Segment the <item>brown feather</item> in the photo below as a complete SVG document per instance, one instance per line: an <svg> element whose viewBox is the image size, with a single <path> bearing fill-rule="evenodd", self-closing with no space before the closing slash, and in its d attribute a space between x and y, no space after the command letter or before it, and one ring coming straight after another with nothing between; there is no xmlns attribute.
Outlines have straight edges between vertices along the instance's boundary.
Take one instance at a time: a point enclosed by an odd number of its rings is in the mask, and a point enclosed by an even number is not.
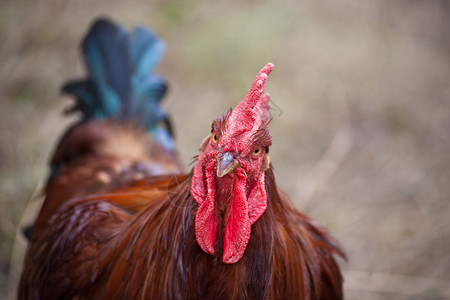
<svg viewBox="0 0 450 300"><path fill-rule="evenodd" d="M190 194L191 174L179 175L181 168L175 153L164 153L148 138L129 126L122 127L112 122L88 122L71 130L62 140L52 160L54 169L46 187L46 200L33 230L19 289L19 299L278 299L342 299L342 276L333 255L344 256L338 245L321 226L296 210L286 195L277 187L268 155L264 156L265 184L267 195L267 210L252 226L251 236L243 257L234 264L223 264L221 251L213 255L205 254L196 242L195 217L199 207ZM262 128L254 137L255 147L267 147L271 141L267 131ZM220 132L229 116L230 111L214 122L213 129ZM122 143L126 143L131 155L115 149ZM219 228L219 235L223 233L223 228Z"/></svg>
<svg viewBox="0 0 450 300"><path fill-rule="evenodd" d="M89 299L121 299L125 298L176 299L342 299L342 278L332 254L340 254L330 237L309 219L297 212L287 200L280 195L273 179L273 174L270 168L266 173L270 203L266 212L252 227L252 235L245 255L239 262L229 265L222 263L219 256L211 256L203 252L195 242L194 220L197 207L189 192L190 176L162 177L138 182L134 185L117 191L67 202L49 221L50 231L32 241L27 263L35 268L27 269L22 280L21 299L26 299L29 292L36 293L30 286L41 285L40 296L58 299L77 297ZM147 198L145 209L134 210L126 204L134 199L138 203Z"/></svg>
<svg viewBox="0 0 450 300"><path fill-rule="evenodd" d="M223 114L222 116L214 120L212 124L211 133L215 132L217 134L217 138L220 138L225 131L226 130L227 122L232 112L232 111L231 107L229 110L224 113Z"/></svg>

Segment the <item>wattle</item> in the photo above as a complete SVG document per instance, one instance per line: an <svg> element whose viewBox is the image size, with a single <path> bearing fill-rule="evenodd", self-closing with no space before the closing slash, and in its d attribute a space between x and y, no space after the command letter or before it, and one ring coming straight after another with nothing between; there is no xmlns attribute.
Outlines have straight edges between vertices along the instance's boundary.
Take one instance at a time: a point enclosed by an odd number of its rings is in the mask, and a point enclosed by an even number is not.
<svg viewBox="0 0 450 300"><path fill-rule="evenodd" d="M224 232L223 263L234 263L240 260L244 253L250 238L251 229L251 225L259 219L266 209L267 203L267 198L265 187L264 172L261 172L257 180L250 189L250 193L247 197L246 189L246 175L242 169L235 170L235 177L232 183L232 189ZM199 206L195 221L196 238L199 245L206 253L213 255L215 252L214 248L217 235L218 223L215 204L215 200L217 188L216 182L217 178L215 174L215 161L211 161L205 169L199 160L194 168L191 186L191 194Z"/></svg>

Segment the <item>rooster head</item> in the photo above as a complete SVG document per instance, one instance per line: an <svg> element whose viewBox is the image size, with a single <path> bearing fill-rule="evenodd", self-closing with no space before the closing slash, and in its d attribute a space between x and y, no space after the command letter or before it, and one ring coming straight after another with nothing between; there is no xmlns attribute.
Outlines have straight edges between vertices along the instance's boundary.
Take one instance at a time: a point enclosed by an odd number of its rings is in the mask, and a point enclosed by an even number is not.
<svg viewBox="0 0 450 300"><path fill-rule="evenodd" d="M247 95L234 109L227 112L221 117L213 121L211 133L203 142L200 151L197 162L194 168L191 184L191 194L199 206L195 220L196 239L203 251L212 255L219 251L223 251L223 263L235 263L242 258L250 238L251 225L257 221L265 211L267 204L267 196L265 186L265 172L269 167L268 149L271 144L271 137L267 128L270 117L269 95L265 93L265 87L268 75L273 69L273 64L268 63L257 75ZM223 241L216 241L220 227L225 231L218 236L223 237Z"/></svg>

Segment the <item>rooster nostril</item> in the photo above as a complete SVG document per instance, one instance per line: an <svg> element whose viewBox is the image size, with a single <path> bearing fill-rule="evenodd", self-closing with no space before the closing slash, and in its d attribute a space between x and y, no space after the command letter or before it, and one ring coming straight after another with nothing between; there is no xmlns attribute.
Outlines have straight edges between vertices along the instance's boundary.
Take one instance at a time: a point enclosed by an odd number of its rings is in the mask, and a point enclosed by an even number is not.
<svg viewBox="0 0 450 300"><path fill-rule="evenodd" d="M231 151L230 151L223 153L220 157L221 161L226 162L230 162L234 160L234 158Z"/></svg>
<svg viewBox="0 0 450 300"><path fill-rule="evenodd" d="M222 177L224 176L235 169L239 164L235 159L230 151L224 153L217 158L217 175L218 177Z"/></svg>

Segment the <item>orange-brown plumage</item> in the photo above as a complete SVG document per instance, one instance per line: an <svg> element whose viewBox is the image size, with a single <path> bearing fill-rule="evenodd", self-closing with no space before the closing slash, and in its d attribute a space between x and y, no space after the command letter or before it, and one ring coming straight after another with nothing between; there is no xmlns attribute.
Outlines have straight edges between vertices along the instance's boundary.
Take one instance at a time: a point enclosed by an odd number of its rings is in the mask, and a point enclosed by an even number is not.
<svg viewBox="0 0 450 300"><path fill-rule="evenodd" d="M32 231L19 289L19 299L342 299L342 276L333 255L345 256L335 242L321 226L295 209L286 194L277 186L267 152L272 140L267 130L268 112L268 96L264 92L265 79L273 66L268 65L257 76L264 81L253 83L260 90L252 89L249 105L241 104L237 110L248 122L242 125L232 110L213 122L212 134L203 141L196 167L189 174L183 174L176 152L166 147L144 131L136 122L125 122L114 117L103 120L88 119L70 129L60 142L51 161L52 171L45 190L46 200ZM243 224L252 229L247 241L246 231L233 232L240 221L235 218L242 215L242 207L248 210L249 216ZM200 207L207 204L214 208L198 218ZM198 224L208 224L213 219L213 235ZM227 140L235 141L227 148Z"/></svg>
<svg viewBox="0 0 450 300"><path fill-rule="evenodd" d="M220 256L211 256L203 252L195 240L194 219L197 207L189 193L189 175L167 176L153 178L113 192L73 200L67 203L49 219L49 228L39 237L33 236L26 263L27 268L21 283L22 299L36 299L33 295L24 294L33 291L31 281L38 285L43 299L70 299L75 296L88 299L121 299L135 296L153 299L341 299L342 281L338 267L333 258L333 254L343 255L322 227L293 208L290 202L276 188L271 168L267 171L269 198L268 209L258 222L254 224L247 252L240 261L232 265L222 263ZM70 279L58 294L59 279ZM53 274L47 278L39 272ZM82 215L88 214L75 220L74 215ZM139 209L134 209L137 202Z"/></svg>

